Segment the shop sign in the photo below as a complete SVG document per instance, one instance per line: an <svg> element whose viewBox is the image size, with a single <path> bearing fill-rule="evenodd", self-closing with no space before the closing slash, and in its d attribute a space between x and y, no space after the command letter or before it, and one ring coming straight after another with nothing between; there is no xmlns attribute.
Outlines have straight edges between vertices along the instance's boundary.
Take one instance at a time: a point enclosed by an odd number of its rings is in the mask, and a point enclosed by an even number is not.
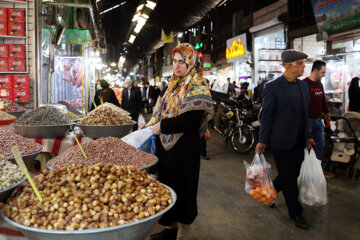
<svg viewBox="0 0 360 240"><path fill-rule="evenodd" d="M360 5L360 0L311 0L314 14L319 31L320 32L324 31L331 34L351 29L360 26L360 11L359 13Z"/></svg>
<svg viewBox="0 0 360 240"><path fill-rule="evenodd" d="M246 54L246 35L245 33L238 36L227 40L226 56L227 60L228 63L237 61L237 60L245 58Z"/></svg>
<svg viewBox="0 0 360 240"><path fill-rule="evenodd" d="M203 57L204 55L203 60L203 68L207 69L210 68L211 68L211 54L204 54Z"/></svg>

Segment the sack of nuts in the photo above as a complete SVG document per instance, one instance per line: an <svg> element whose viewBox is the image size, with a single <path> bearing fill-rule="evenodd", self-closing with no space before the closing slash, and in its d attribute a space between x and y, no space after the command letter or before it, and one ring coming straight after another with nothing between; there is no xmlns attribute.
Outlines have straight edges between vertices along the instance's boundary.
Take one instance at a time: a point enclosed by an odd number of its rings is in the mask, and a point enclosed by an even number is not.
<svg viewBox="0 0 360 240"><path fill-rule="evenodd" d="M256 154L253 161L251 165L244 160L244 164L246 169L246 178L245 191L249 194L256 200L259 202L262 202L267 205L271 205L275 200L277 196L276 191L273 185L271 177L271 166L265 159L263 155Z"/></svg>

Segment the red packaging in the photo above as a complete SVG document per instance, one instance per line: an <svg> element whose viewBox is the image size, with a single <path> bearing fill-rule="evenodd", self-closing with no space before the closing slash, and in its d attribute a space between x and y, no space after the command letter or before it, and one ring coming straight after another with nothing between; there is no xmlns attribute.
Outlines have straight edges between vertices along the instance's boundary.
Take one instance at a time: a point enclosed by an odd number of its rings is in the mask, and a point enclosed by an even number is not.
<svg viewBox="0 0 360 240"><path fill-rule="evenodd" d="M8 22L8 35L13 36L25 36L25 27L24 22Z"/></svg>
<svg viewBox="0 0 360 240"><path fill-rule="evenodd" d="M8 9L6 8L0 8L0 21L7 21L8 17L7 18L8 14Z"/></svg>
<svg viewBox="0 0 360 240"><path fill-rule="evenodd" d="M8 27L7 22L8 21L0 21L0 35L6 35L8 34L7 25Z"/></svg>
<svg viewBox="0 0 360 240"><path fill-rule="evenodd" d="M0 75L0 88L12 88L13 86L13 76L11 75Z"/></svg>
<svg viewBox="0 0 360 240"><path fill-rule="evenodd" d="M8 44L8 56L10 57L14 57L25 58L25 45L21 44Z"/></svg>
<svg viewBox="0 0 360 240"><path fill-rule="evenodd" d="M13 83L13 87L16 88L29 88L30 86L29 75L14 75L11 77L13 77L12 81Z"/></svg>
<svg viewBox="0 0 360 240"><path fill-rule="evenodd" d="M11 22L25 22L25 10L23 9L17 9L9 8L8 11L8 15L7 13L8 19L8 21Z"/></svg>
<svg viewBox="0 0 360 240"><path fill-rule="evenodd" d="M0 44L0 57L8 57L8 44Z"/></svg>
<svg viewBox="0 0 360 240"><path fill-rule="evenodd" d="M0 72L8 72L9 70L8 65L9 67L8 62L8 58L6 58L0 57Z"/></svg>
<svg viewBox="0 0 360 240"><path fill-rule="evenodd" d="M24 58L10 57L9 56L8 68L9 72L25 72L25 60Z"/></svg>
<svg viewBox="0 0 360 240"><path fill-rule="evenodd" d="M13 100L13 91L12 89L0 88L0 98L4 98L9 100Z"/></svg>
<svg viewBox="0 0 360 240"><path fill-rule="evenodd" d="M13 101L16 102L30 102L30 99L29 88L24 89L20 88L16 88L14 89L13 90Z"/></svg>

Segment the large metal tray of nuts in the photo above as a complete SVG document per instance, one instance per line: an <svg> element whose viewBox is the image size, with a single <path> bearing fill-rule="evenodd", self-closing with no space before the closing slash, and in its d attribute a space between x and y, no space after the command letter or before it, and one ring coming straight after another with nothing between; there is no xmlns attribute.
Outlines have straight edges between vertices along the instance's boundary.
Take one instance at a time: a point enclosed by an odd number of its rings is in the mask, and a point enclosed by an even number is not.
<svg viewBox="0 0 360 240"><path fill-rule="evenodd" d="M14 112L10 111L9 112L5 112L11 115L17 117L15 118L19 118L24 112L25 114L25 111L17 111L19 112L13 111Z"/></svg>
<svg viewBox="0 0 360 240"><path fill-rule="evenodd" d="M145 166L139 168L142 170L146 170L148 173L150 169L158 163L158 158L155 156L154 156L156 160L155 161L155 162ZM53 160L51 158L50 160L46 162L46 168L50 170L54 170L55 169L50 166L50 162Z"/></svg>
<svg viewBox="0 0 360 240"><path fill-rule="evenodd" d="M30 154L24 155L22 155L22 158L26 166L26 167L31 168L33 168L34 163L35 159L39 153L43 151L44 147L42 149L36 152ZM6 159L12 162L12 163L17 164L15 158L8 158Z"/></svg>
<svg viewBox="0 0 360 240"><path fill-rule="evenodd" d="M92 138L111 137L119 137L119 138L123 137L127 135L131 132L133 128L136 123L132 124L122 125L81 125L77 124L81 129L85 136Z"/></svg>
<svg viewBox="0 0 360 240"><path fill-rule="evenodd" d="M4 189L0 191L0 202L6 202L6 201L11 194L15 189L15 188L21 184L26 180L26 176L24 176L20 181L15 184Z"/></svg>
<svg viewBox="0 0 360 240"><path fill-rule="evenodd" d="M70 240L102 240L141 240L146 238L159 220L162 215L166 212L173 207L176 201L176 193L169 187L164 184L162 184L170 190L172 196L173 202L166 208L162 211L154 215L135 222L133 222L126 224L112 227L95 229L83 230L70 231L56 230L44 230L36 228L28 227L17 223L8 218L1 209L1 215L6 222L19 229L28 239L35 240Z"/></svg>
<svg viewBox="0 0 360 240"><path fill-rule="evenodd" d="M31 126L13 125L13 126L18 134L24 137L33 138L58 138L65 137L70 129L70 124L62 124L60 125L53 125L35 126Z"/></svg>

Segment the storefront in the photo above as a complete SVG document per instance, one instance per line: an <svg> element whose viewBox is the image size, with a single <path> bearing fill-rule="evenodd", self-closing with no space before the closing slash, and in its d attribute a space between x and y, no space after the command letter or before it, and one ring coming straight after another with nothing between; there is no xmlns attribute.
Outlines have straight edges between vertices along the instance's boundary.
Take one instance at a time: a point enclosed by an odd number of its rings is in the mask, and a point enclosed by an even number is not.
<svg viewBox="0 0 360 240"><path fill-rule="evenodd" d="M281 62L281 54L286 47L285 30L286 26L277 21L277 19L269 22L266 22L249 29L253 34L253 48L254 70L254 80L258 82L270 80L275 79L282 75L283 69Z"/></svg>

